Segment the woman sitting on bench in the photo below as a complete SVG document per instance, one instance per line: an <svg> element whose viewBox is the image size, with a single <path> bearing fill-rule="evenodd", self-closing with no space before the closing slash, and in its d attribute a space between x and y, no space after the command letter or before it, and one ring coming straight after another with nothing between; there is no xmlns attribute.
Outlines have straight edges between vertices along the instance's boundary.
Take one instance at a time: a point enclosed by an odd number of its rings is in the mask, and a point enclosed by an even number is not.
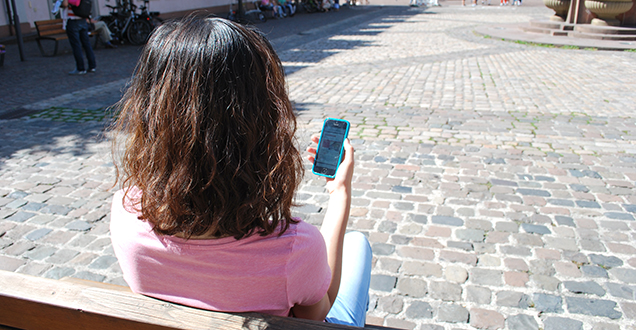
<svg viewBox="0 0 636 330"><path fill-rule="evenodd" d="M130 86L120 104L121 113L116 124L115 154L118 140L124 143L124 151L118 169L118 178L124 188L114 195L111 217L111 235L114 249L126 281L134 292L193 307L226 312L258 312L360 326L365 324L371 264L371 249L365 236L357 232L345 234L351 203L354 149L346 142L344 159L334 179L327 179L329 203L321 229L291 216L293 199L303 175L302 157L295 144L296 118L287 94L282 64L266 38L255 30L218 18L189 18L182 21L163 24L153 34L145 47ZM315 148L311 146L309 159L313 160Z"/></svg>

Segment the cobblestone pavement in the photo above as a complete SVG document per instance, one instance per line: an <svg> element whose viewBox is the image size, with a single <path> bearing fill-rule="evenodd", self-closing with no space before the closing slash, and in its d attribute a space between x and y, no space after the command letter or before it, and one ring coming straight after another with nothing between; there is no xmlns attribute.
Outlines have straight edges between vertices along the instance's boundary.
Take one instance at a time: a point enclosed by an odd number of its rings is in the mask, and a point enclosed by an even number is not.
<svg viewBox="0 0 636 330"><path fill-rule="evenodd" d="M120 98L124 83L131 75L141 50L138 46L124 45L114 49L106 49L100 45L95 51L97 66L97 73L83 76L69 76L68 72L74 69L74 61L70 46L66 39L59 42L60 49L56 57L42 57L35 42L25 42L24 50L26 61L20 62L18 47L14 44L8 44L4 66L0 68L0 119L10 119L54 106L59 107L69 106L78 95L67 95L66 99L52 99L73 92L89 92L91 98L80 95L85 100L84 104L74 106L81 108L99 109L110 105ZM373 6L359 8L362 10L344 10L323 15L300 13L293 18L282 20L269 20L264 24L255 25L271 39L275 41L277 49L285 49L322 37L324 33L332 33L351 23L365 21L381 14L382 10ZM43 46L48 52L53 50L54 41L43 40ZM119 88L112 88L108 83L113 83ZM316 33L316 27L320 27L321 33ZM400 10L398 7L390 10ZM97 93L103 91L108 93Z"/></svg>
<svg viewBox="0 0 636 330"><path fill-rule="evenodd" d="M425 10L406 7L370 21L349 25L345 30L279 51L287 68L290 93L297 108L300 127L298 138L304 144L326 116L345 118L352 123L351 137L356 150L355 186L350 228L367 233L372 243L374 261L368 322L406 329L578 329L593 330L636 329L636 192L636 118L635 111L636 53L546 48L478 37L471 30L485 23L525 22L531 18L549 16L551 11L543 7L463 7L452 4ZM39 118L0 121L0 268L50 278L69 276L122 284L121 272L114 257L108 235L109 209L113 172L102 112L71 110L61 106L41 113ZM323 180L307 174L297 198L302 205L294 213L319 226L327 200ZM121 87L124 81L92 90L94 97ZM48 104L63 103L66 96L61 96Z"/></svg>

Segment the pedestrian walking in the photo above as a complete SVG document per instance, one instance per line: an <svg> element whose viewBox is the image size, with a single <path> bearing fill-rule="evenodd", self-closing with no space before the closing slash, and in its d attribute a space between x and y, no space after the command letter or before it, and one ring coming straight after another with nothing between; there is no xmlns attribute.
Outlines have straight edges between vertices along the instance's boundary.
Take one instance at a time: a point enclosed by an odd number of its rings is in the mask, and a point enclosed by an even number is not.
<svg viewBox="0 0 636 330"><path fill-rule="evenodd" d="M64 25L73 53L76 64L75 70L69 72L70 75L82 75L88 72L94 73L96 70L96 61L94 53L91 47L88 32L89 26L86 18L76 16L70 8L69 0L63 0L62 5L65 25ZM86 55L88 63L88 70L84 64L82 48ZM74 4L79 5L80 1L76 1Z"/></svg>

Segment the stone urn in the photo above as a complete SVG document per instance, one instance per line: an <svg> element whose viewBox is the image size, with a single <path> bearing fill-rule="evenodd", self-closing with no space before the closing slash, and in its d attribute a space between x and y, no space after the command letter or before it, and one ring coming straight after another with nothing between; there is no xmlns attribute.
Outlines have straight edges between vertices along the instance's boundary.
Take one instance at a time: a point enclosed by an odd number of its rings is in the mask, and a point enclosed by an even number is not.
<svg viewBox="0 0 636 330"><path fill-rule="evenodd" d="M564 22L567 16L569 9L571 0L543 0L545 6L555 11L555 15L549 18L550 20L560 22Z"/></svg>
<svg viewBox="0 0 636 330"><path fill-rule="evenodd" d="M597 18L592 19L591 24L599 26L617 26L621 24L615 17L630 10L633 4L632 0L585 0L585 7L597 16Z"/></svg>

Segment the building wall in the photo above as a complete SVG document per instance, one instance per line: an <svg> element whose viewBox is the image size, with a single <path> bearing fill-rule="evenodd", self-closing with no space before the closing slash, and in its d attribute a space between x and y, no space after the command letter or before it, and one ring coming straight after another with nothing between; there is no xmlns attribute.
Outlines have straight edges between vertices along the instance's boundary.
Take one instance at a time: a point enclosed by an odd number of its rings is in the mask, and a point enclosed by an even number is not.
<svg viewBox="0 0 636 330"><path fill-rule="evenodd" d="M10 35L9 24L9 20L8 15L9 11L5 0L0 0L0 38L5 37ZM28 5L28 1L20 0L15 0L16 9L21 23L21 29L29 31L28 17L33 16L32 13L28 13L26 9ZM47 0L42 0L40 1L44 2ZM30 11L33 12L32 8ZM38 8L36 12L40 9ZM33 6L33 2L31 5ZM46 13L46 11L43 12Z"/></svg>
<svg viewBox="0 0 636 330"><path fill-rule="evenodd" d="M9 25L7 14L6 4L5 4L4 0L2 0L2 3L0 3L0 26L6 26L8 23Z"/></svg>
<svg viewBox="0 0 636 330"><path fill-rule="evenodd" d="M181 0L150 0L149 5L150 11L158 11L169 16L171 13L188 12L200 9L207 9L224 6L228 6L228 12L229 10L229 4L231 0L189 0L185 1ZM115 5L115 0L96 0L99 2L98 15L107 15L110 11L105 5ZM138 6L143 6L143 0L134 0L134 3Z"/></svg>
<svg viewBox="0 0 636 330"><path fill-rule="evenodd" d="M237 1L227 0L150 0L149 7L151 11L157 11L161 12L162 16L170 18L185 15L190 12L200 10L204 12L221 13L229 12L229 3ZM54 2L53 0L14 0L21 23L29 23L21 25L22 32L25 34L35 31L34 21L45 20L54 18L51 12ZM6 37L10 35L10 31L8 15L9 11L4 0L0 0L0 38ZM94 0L94 15L107 15L111 11L105 5L115 5L116 0ZM134 0L134 3L139 6L143 6L143 0Z"/></svg>

